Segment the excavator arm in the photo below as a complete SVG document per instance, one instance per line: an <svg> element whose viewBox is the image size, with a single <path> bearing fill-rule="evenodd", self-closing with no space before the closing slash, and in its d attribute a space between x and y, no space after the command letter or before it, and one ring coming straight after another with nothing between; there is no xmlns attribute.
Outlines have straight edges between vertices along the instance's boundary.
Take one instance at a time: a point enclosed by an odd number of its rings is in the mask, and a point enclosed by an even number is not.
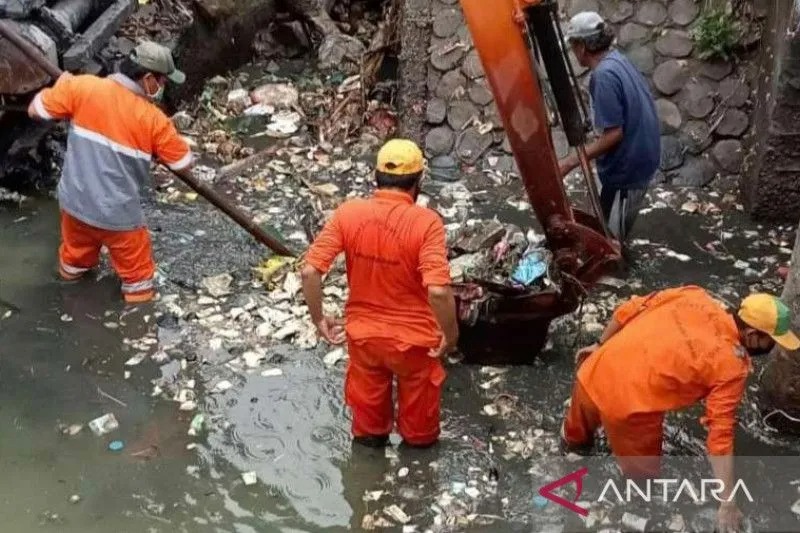
<svg viewBox="0 0 800 533"><path fill-rule="evenodd" d="M558 3L554 0L461 0L462 9L492 92L527 195L561 272L588 288L620 260L619 244L607 234L600 209L595 179L586 159L584 149L586 128L570 66L561 44L563 40L558 23ZM594 213L590 214L573 207L564 187L552 138L542 83L535 64L533 45L537 48L546 70L553 98L570 145L578 151Z"/></svg>

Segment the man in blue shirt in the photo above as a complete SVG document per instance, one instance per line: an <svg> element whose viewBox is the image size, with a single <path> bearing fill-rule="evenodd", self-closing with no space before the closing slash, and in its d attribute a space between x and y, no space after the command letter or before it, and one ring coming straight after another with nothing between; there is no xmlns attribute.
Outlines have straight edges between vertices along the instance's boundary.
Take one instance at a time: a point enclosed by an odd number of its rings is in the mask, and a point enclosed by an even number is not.
<svg viewBox="0 0 800 533"><path fill-rule="evenodd" d="M626 239L645 198L647 189L659 165L661 152L660 141L660 124L652 94L645 79L631 62L618 51L610 49L615 37L612 28L596 12L581 12L570 20L565 36L579 64L592 70L589 87L594 115L594 126L599 138L586 146L587 158L596 160L601 187L601 204L610 232L622 242ZM580 165L576 154L571 154L558 163L563 176Z"/></svg>

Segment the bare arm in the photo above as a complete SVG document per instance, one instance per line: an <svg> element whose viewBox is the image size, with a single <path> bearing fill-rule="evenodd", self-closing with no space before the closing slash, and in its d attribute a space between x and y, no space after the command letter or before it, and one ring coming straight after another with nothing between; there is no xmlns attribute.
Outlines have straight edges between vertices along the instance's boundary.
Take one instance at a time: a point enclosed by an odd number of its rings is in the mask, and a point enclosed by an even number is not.
<svg viewBox="0 0 800 533"><path fill-rule="evenodd" d="M459 335L454 295L450 286L440 286L432 285L428 287L428 297L429 303L439 326L443 333L445 345L448 349L454 347L457 343Z"/></svg>
<svg viewBox="0 0 800 533"><path fill-rule="evenodd" d="M310 265L305 265L301 272L303 293L312 319L314 324L318 324L323 320L322 293L322 274L314 267Z"/></svg>
<svg viewBox="0 0 800 533"><path fill-rule="evenodd" d="M587 158L591 161L615 148L622 140L623 136L623 130L621 126L605 129L598 139L586 146ZM572 153L559 162L559 167L563 177L575 168L579 166L580 162L577 154Z"/></svg>

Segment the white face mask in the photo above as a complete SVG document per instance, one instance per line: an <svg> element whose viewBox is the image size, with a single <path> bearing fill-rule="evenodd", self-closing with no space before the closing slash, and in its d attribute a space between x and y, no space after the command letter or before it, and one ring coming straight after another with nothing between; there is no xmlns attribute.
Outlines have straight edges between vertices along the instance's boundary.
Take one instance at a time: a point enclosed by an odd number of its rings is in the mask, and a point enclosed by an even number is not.
<svg viewBox="0 0 800 533"><path fill-rule="evenodd" d="M159 88L154 95L150 95L150 98L154 101L161 101L164 95L164 87L160 85L159 84Z"/></svg>

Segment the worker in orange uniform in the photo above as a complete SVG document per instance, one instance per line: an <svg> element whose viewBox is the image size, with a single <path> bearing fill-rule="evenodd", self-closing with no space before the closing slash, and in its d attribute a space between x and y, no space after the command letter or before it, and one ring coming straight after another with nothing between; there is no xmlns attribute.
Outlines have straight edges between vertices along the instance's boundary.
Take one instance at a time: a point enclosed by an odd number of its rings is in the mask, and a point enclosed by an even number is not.
<svg viewBox="0 0 800 533"><path fill-rule="evenodd" d="M458 329L446 250L444 225L434 211L415 204L425 166L423 155L418 146L409 140L395 139L387 142L378 153L376 173L377 190L371 198L349 200L336 210L308 251L302 272L303 290L312 318L322 337L334 344L348 342L349 359L345 387L345 400L353 411L352 430L355 442L376 447L385 446L393 426L394 404L392 398L393 376L398 378L398 428L405 444L416 447L427 447L438 441L440 393L446 374L439 359L457 344ZM345 309L345 328L334 318L322 314L322 278L341 251L345 254L349 294Z"/></svg>
<svg viewBox="0 0 800 533"><path fill-rule="evenodd" d="M603 427L611 449L625 475L632 477L650 477L659 473L662 448L662 423L666 412L684 408L705 399L706 413L703 422L708 428L707 448L714 475L726 484L721 500L727 500L734 485L733 462L735 417L751 366L748 355L768 354L776 343L788 350L800 349L800 341L790 330L790 315L787 306L769 294L756 294L745 298L736 314L729 313L700 287L688 286L660 291L644 297L635 297L617 308L598 343L579 351L576 357L579 367L570 405L562 429L562 438L571 449L591 447L596 429ZM717 517L722 531L734 530L742 516L734 502L723 501Z"/></svg>
<svg viewBox="0 0 800 533"><path fill-rule="evenodd" d="M62 75L53 87L42 90L32 100L28 112L32 118L44 120L70 120L68 143L58 193L61 215L61 245L59 251L59 273L63 280L76 280L98 265L101 248L106 246L113 267L123 282L121 288L126 303L138 303L152 300L156 293L154 281L155 268L149 234L140 202L139 189L148 181L151 161L154 157L179 174L191 172L192 155L189 147L169 119L154 103L162 97L167 80L181 84L186 77L175 66L170 50L153 42L143 42L121 63L119 72L104 78L88 75Z"/></svg>

